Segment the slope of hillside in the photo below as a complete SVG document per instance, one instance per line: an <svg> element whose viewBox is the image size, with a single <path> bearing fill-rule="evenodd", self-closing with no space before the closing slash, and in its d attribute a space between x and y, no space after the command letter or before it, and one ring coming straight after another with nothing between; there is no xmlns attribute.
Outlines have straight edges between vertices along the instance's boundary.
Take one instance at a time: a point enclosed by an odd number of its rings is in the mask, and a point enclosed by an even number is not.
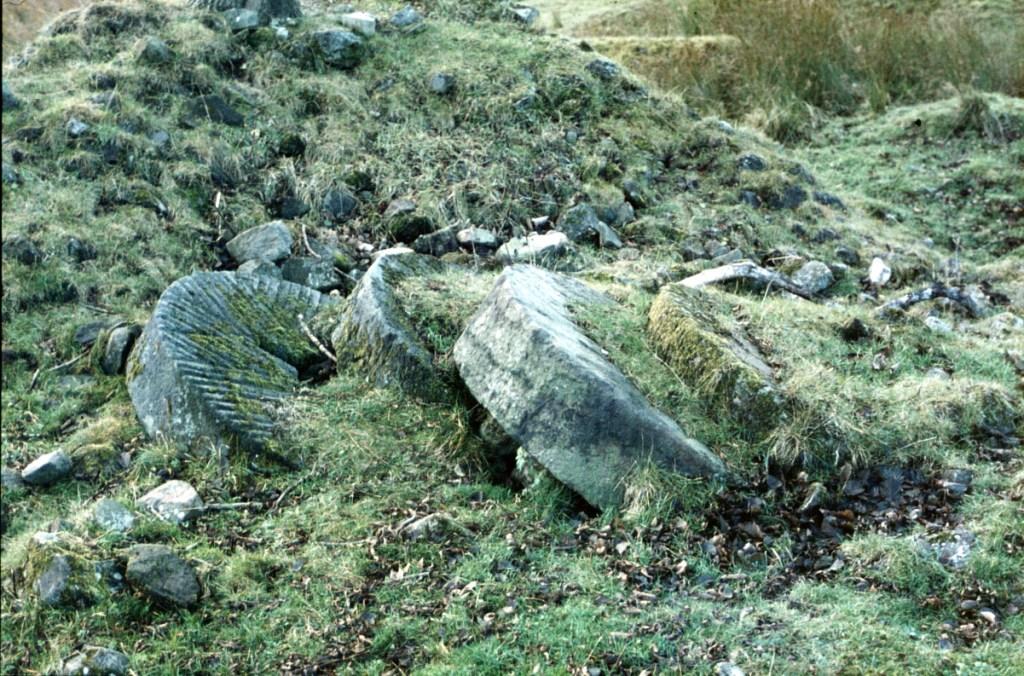
<svg viewBox="0 0 1024 676"><path fill-rule="evenodd" d="M234 31L225 15L156 2L98 4L61 17L3 77L3 550L0 592L2 673L56 672L71 655L99 646L124 653L134 673L731 673L1014 673L1024 632L1024 467L1020 454L1024 366L1023 103L1010 95L978 94L828 120L806 145L785 149L755 132L695 113L685 102L562 37L541 34L499 2L416 2L422 21L389 20L399 3L361 3L380 19L372 37L324 39L344 21L334 9L307 7L303 18ZM122 376L104 373L102 346L115 322L144 324L167 286L190 272L239 268L227 245L238 233L275 219L289 233L289 259L326 265L340 312L377 252L434 241L441 263L389 283L409 331L425 348L443 391L428 403L379 382L366 362L305 376L299 395L280 408L276 455L184 448L145 437ZM571 309L576 326L654 407L711 450L729 470L725 478L684 478L640 463L624 480L622 506L598 511L520 453L461 382L453 347L501 272L496 245L535 230L567 231L588 206L623 242L618 249L582 239L548 265L606 294L614 303ZM764 409L720 398L734 365L692 359L709 339L700 331L663 331L667 285L744 258L799 281L795 296L731 281L699 292L699 327L727 326L762 356L777 397ZM128 568L142 545L166 545L195 576L194 598L178 606L155 598ZM189 482L209 508L176 525L137 505L137 499L170 479ZM19 475L37 456L60 450L71 459L68 476L48 486L25 485ZM881 304L941 282L966 294L966 303L940 299L881 313ZM95 516L116 500L133 518L125 530ZM326 351L332 331L313 325L311 344Z"/></svg>

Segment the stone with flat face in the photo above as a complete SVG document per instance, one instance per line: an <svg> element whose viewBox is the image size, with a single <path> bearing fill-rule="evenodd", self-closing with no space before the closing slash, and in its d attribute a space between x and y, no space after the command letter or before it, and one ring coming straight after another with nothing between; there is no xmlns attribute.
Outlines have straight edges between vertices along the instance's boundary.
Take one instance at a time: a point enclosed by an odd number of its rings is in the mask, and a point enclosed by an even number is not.
<svg viewBox="0 0 1024 676"><path fill-rule="evenodd" d="M150 437L161 437L188 447L234 445L250 451L262 451L275 429L273 410L292 395L301 370L320 361L319 351L302 330L299 314L308 322L333 299L310 288L260 275L215 272L197 273L178 280L165 291L128 360L127 375L129 393L141 423Z"/></svg>
<svg viewBox="0 0 1024 676"><path fill-rule="evenodd" d="M532 266L518 265L506 269L454 347L454 355L460 374L471 392L515 441L559 479L595 506L608 507L621 503L625 480L637 464L651 462L666 470L695 475L711 475L725 471L722 462L698 441L686 437L675 422L652 406L641 393L603 354L601 349L572 322L571 306L611 303L608 298L573 279Z"/></svg>

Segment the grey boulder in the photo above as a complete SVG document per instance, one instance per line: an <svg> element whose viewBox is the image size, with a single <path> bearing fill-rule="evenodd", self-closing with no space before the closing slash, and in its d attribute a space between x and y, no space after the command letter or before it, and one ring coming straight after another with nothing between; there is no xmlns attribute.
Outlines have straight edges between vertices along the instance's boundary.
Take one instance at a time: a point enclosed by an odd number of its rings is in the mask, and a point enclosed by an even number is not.
<svg viewBox="0 0 1024 676"><path fill-rule="evenodd" d="M400 305L394 288L405 278L444 271L444 265L436 259L408 252L385 255L377 259L360 280L349 300L349 305L341 321L332 334L332 342L337 354L339 368L354 364L379 386L396 386L414 396L429 400L440 400L446 396L447 390L435 371L432 353L422 345Z"/></svg>
<svg viewBox="0 0 1024 676"><path fill-rule="evenodd" d="M591 241L596 239L600 246L618 249L622 247L622 243L616 232L604 222L600 220L594 208L588 204L580 204L568 210L558 221L558 230L564 233L572 242Z"/></svg>
<svg viewBox="0 0 1024 676"><path fill-rule="evenodd" d="M272 262L262 258L249 260L239 266L236 272L240 274L245 274L260 275L278 279L282 278L281 270Z"/></svg>
<svg viewBox="0 0 1024 676"><path fill-rule="evenodd" d="M241 263L256 259L263 259L273 262L282 260L290 254L293 243L292 235L287 225L281 221L273 221L268 223L248 229L240 233L227 243L226 247L229 253L237 262Z"/></svg>
<svg viewBox="0 0 1024 676"><path fill-rule="evenodd" d="M257 29L261 24L261 20L258 12L249 9L239 8L233 8L224 12L224 16L228 23L230 29L234 32Z"/></svg>
<svg viewBox="0 0 1024 676"><path fill-rule="evenodd" d="M152 490L137 500L136 505L153 513L160 519L176 524L180 524L185 522L202 512L204 504L197 492L191 485L184 481L178 480L171 480Z"/></svg>
<svg viewBox="0 0 1024 676"><path fill-rule="evenodd" d="M497 252L498 259L504 263L532 263L542 265L548 265L566 253L569 246L568 236L555 230L544 234L531 233L525 237L514 238L501 246Z"/></svg>
<svg viewBox="0 0 1024 676"><path fill-rule="evenodd" d="M64 605L70 601L75 594L72 588L72 568L69 558L63 555L54 555L35 581L35 589L41 603L53 607Z"/></svg>
<svg viewBox="0 0 1024 676"><path fill-rule="evenodd" d="M311 257L291 257L286 260L281 269L281 275L285 280L324 292L343 287L345 282L344 278L338 271L332 259L323 256L317 258Z"/></svg>
<svg viewBox="0 0 1024 676"><path fill-rule="evenodd" d="M793 282L807 291L812 294L820 293L828 289L834 282L834 276L830 268L825 264L819 261L809 261L800 268L792 277Z"/></svg>
<svg viewBox="0 0 1024 676"><path fill-rule="evenodd" d="M455 345L454 356L461 377L477 401L481 403L515 441L559 479L593 505L604 508L621 503L626 479L638 464L649 461L666 470L695 475L715 475L724 471L723 463L699 442L686 437L675 422L649 404L640 391L602 354L602 350L573 323L569 306L608 304L612 301L573 279L531 266L517 265L506 269Z"/></svg>
<svg viewBox="0 0 1024 676"><path fill-rule="evenodd" d="M62 676L122 676L128 673L130 666L130 661L128 657L119 651L101 647L87 646L83 650L64 661L61 670Z"/></svg>
<svg viewBox="0 0 1024 676"><path fill-rule="evenodd" d="M113 375L124 373L125 366L131 349L141 332L141 326L132 324L119 326L111 329L103 347L103 352L100 358L100 369L104 374Z"/></svg>
<svg viewBox="0 0 1024 676"><path fill-rule="evenodd" d="M62 450L58 450L39 456L23 469L21 475L23 481L28 484L39 486L48 486L70 475L72 467L72 462L69 456Z"/></svg>
<svg viewBox="0 0 1024 676"><path fill-rule="evenodd" d="M105 531L122 533L132 529L135 519L132 512L116 500L105 498L97 503L94 509L93 516L94 522Z"/></svg>
<svg viewBox="0 0 1024 676"><path fill-rule="evenodd" d="M192 567L165 545L144 544L133 546L129 552L126 574L129 584L157 602L175 606L192 606L197 602L201 591L198 579Z"/></svg>
<svg viewBox="0 0 1024 676"><path fill-rule="evenodd" d="M319 56L326 65L341 69L350 69L356 67L365 57L365 47L362 39L354 33L346 30L323 30L312 34L313 44Z"/></svg>
<svg viewBox="0 0 1024 676"><path fill-rule="evenodd" d="M299 371L321 361L321 355L300 326L299 315L309 323L322 308L334 301L312 289L262 276L221 273L197 273L178 280L165 291L130 356L127 371L128 391L142 426L150 437L163 438L185 447L235 445L252 452L264 449L276 427L274 409L290 397L298 383Z"/></svg>

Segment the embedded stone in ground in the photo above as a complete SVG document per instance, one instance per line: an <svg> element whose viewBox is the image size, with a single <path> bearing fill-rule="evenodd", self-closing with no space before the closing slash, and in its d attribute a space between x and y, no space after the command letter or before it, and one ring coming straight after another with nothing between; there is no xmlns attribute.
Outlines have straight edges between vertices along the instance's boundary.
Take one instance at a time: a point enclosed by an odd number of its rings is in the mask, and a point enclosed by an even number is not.
<svg viewBox="0 0 1024 676"><path fill-rule="evenodd" d="M281 221L274 221L248 229L240 233L227 243L226 247L229 253L237 262L242 263L252 260L264 259L268 261L274 262L284 259L290 254L293 243L293 239L289 228Z"/></svg>
<svg viewBox="0 0 1024 676"><path fill-rule="evenodd" d="M137 500L137 506L152 512L163 520L176 524L180 524L197 515L203 510L204 504L197 492L191 485L184 481L178 480L171 480L152 490Z"/></svg>
<svg viewBox="0 0 1024 676"><path fill-rule="evenodd" d="M272 411L291 396L302 370L319 362L323 358L304 332L298 316L308 324L323 307L334 301L313 289L263 276L220 272L193 274L174 283L165 291L128 361L127 376L129 393L143 427L150 437L161 437L188 447L235 445L252 452L264 449L276 426Z"/></svg>
<svg viewBox="0 0 1024 676"><path fill-rule="evenodd" d="M607 304L612 301L573 279L530 266L518 265L506 269L455 345L454 355L460 374L473 395L515 440L556 477L596 506L607 507L621 503L625 479L638 464L652 461L663 469L694 475L709 475L724 472L723 463L698 441L686 437L675 422L649 404L641 392L604 356L600 347L582 333L572 320L570 306Z"/></svg>
<svg viewBox="0 0 1024 676"><path fill-rule="evenodd" d="M368 269L351 295L348 308L331 338L340 366L355 365L380 386L395 385L407 393L429 400L444 399L447 392L434 367L432 354L421 343L400 306L395 294L395 286L405 278L443 271L444 267L437 259L408 252L382 256Z"/></svg>
<svg viewBox="0 0 1024 676"><path fill-rule="evenodd" d="M117 532L125 532L133 528L135 518L131 511L117 501L109 498L104 498L97 503L94 509L93 519L98 526L106 531Z"/></svg>
<svg viewBox="0 0 1024 676"><path fill-rule="evenodd" d="M754 431L762 431L775 425L783 412L783 399L776 386L771 367L766 363L758 348L743 334L742 330L717 313L711 296L703 291L672 283L664 287L652 305L649 317L649 330L655 350L681 378L703 396L710 411L717 413L724 411L741 420Z"/></svg>
<svg viewBox="0 0 1024 676"><path fill-rule="evenodd" d="M504 263L531 263L543 265L551 263L565 253L569 245L569 240L565 234L557 231L551 231L544 234L532 233L525 237L514 238L501 246L497 252L498 259Z"/></svg>
<svg viewBox="0 0 1024 676"><path fill-rule="evenodd" d="M128 673L130 662L129 658L121 652L106 648L94 646L87 646L80 652L70 657L63 663L61 673L65 676L83 676L87 675L102 676L121 676Z"/></svg>
<svg viewBox="0 0 1024 676"><path fill-rule="evenodd" d="M142 544L130 548L126 573L128 582L154 600L168 605L191 606L197 602L200 592L199 581L192 567L165 545Z"/></svg>
<svg viewBox="0 0 1024 676"><path fill-rule="evenodd" d="M71 473L72 463L71 458L60 449L40 456L34 460L22 470L21 477L24 482L31 485L48 486L66 477Z"/></svg>

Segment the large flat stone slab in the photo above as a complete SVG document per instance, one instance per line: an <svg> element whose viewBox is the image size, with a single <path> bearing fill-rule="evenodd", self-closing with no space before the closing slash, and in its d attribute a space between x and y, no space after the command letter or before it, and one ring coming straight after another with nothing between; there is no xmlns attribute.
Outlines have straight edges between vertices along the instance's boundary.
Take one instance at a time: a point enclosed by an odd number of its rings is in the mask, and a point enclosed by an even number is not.
<svg viewBox="0 0 1024 676"><path fill-rule="evenodd" d="M298 382L300 370L319 361L318 349L305 337L298 318L301 314L308 324L322 307L334 301L313 289L264 276L216 272L194 274L176 281L163 293L128 362L127 375L129 393L146 434L191 447L228 444L252 451L263 450L275 427L272 410L291 395Z"/></svg>
<svg viewBox="0 0 1024 676"><path fill-rule="evenodd" d="M725 472L722 462L698 441L686 437L676 423L649 403L640 391L602 354L602 350L573 323L569 308L582 304L609 303L609 299L573 279L532 266L518 265L506 269L456 344L453 352L461 376L474 396L521 446L560 480L598 508L621 503L626 478L636 465L650 461L664 469L692 475L710 475Z"/></svg>
<svg viewBox="0 0 1024 676"><path fill-rule="evenodd" d="M444 271L444 264L434 258L413 253L396 251L378 258L360 280L350 298L348 307L341 321L332 334L332 343L337 355L339 369L355 365L380 387L395 386L414 396L428 400L443 400L447 395L447 390L434 365L433 354L421 343L396 297L396 286L405 278Z"/></svg>

